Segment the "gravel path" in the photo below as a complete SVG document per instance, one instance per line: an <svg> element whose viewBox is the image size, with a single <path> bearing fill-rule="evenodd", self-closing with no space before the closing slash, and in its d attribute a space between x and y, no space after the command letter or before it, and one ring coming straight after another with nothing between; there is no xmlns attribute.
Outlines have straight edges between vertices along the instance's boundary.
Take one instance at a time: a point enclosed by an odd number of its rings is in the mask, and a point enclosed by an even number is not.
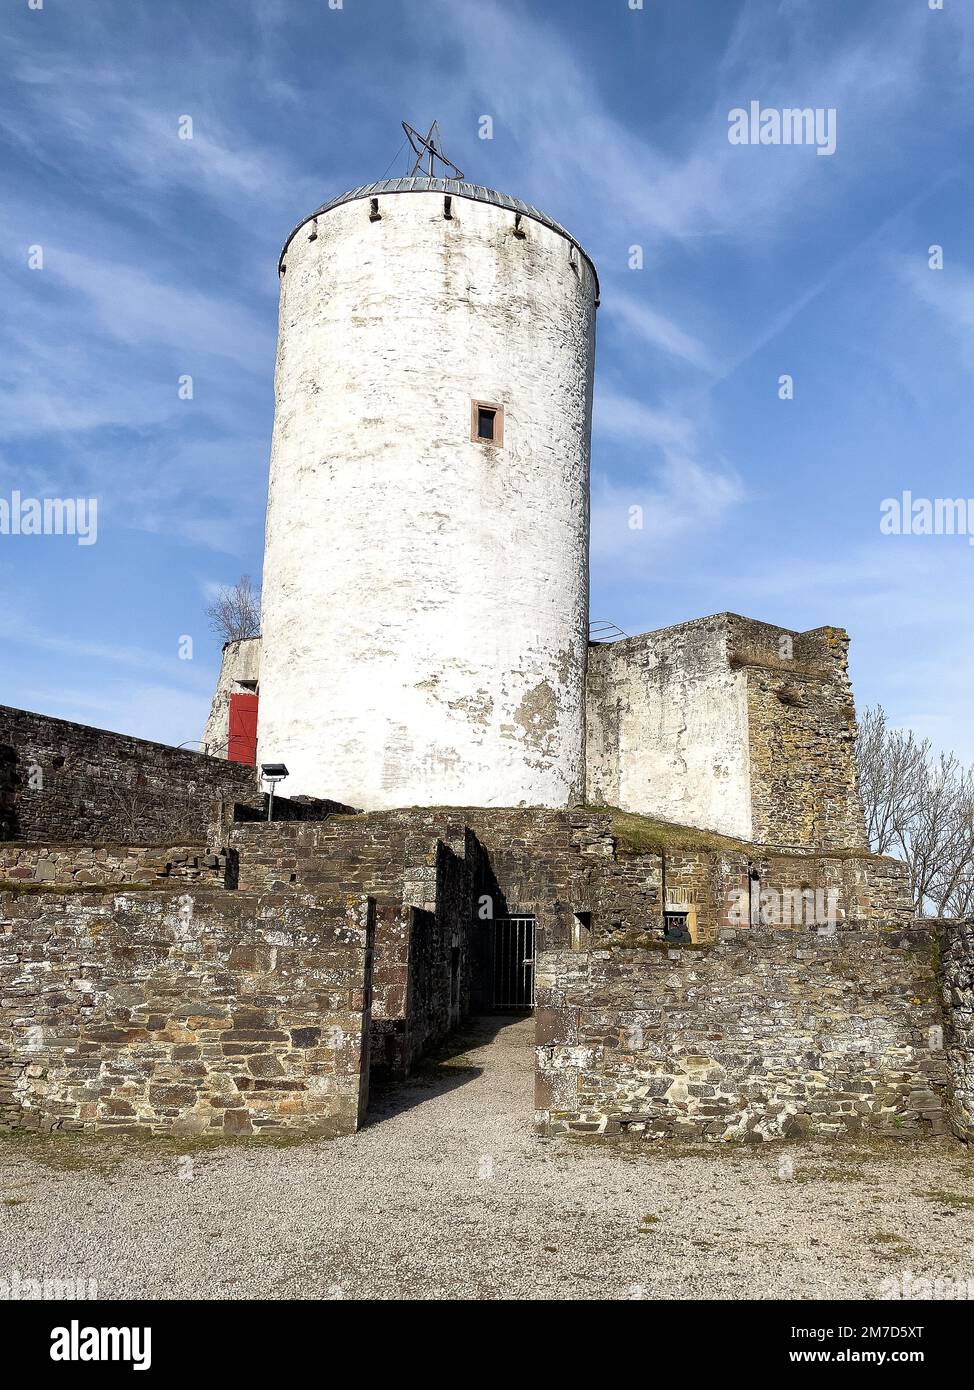
<svg viewBox="0 0 974 1390"><path fill-rule="evenodd" d="M533 1020L480 1020L471 1024L450 1055L427 1065L405 1087L373 1097L369 1126L353 1137L276 1146L236 1143L217 1147L83 1136L0 1136L0 1277L95 1279L100 1297L279 1298L878 1298L892 1275L969 1281L974 1298L974 1156L952 1141L829 1145L813 1143L746 1148L670 1148L542 1139L532 1130Z"/></svg>

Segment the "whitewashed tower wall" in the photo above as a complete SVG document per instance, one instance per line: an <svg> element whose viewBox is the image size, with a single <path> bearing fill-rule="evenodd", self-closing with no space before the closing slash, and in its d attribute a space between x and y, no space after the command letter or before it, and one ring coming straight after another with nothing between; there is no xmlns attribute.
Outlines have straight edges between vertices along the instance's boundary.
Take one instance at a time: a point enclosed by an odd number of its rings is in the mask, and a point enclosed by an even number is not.
<svg viewBox="0 0 974 1390"><path fill-rule="evenodd" d="M294 233L283 258L274 427L266 531L258 760L288 763L287 793L322 795L367 808L436 804L565 806L584 796L585 677L588 617L589 469L597 278L584 253L562 232L496 204L426 190L359 197L332 207ZM475 399L504 405L503 447L471 440L471 404Z"/></svg>

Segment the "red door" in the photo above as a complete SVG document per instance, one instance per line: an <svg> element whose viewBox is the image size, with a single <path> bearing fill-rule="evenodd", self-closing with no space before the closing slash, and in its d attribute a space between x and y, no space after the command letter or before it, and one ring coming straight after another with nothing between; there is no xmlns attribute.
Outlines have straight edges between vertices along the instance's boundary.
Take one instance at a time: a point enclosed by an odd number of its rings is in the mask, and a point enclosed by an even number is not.
<svg viewBox="0 0 974 1390"><path fill-rule="evenodd" d="M258 696L254 694L235 693L230 695L227 758L231 761L252 766L256 764Z"/></svg>

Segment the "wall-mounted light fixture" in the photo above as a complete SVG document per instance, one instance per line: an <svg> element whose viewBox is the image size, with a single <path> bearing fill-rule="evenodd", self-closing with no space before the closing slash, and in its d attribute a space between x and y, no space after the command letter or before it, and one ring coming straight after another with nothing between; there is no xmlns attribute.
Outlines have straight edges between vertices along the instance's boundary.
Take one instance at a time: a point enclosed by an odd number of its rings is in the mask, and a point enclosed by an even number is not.
<svg viewBox="0 0 974 1390"><path fill-rule="evenodd" d="M261 767L262 778L270 784L267 818L268 822L272 821L275 789L276 784L284 779L289 775L287 767L282 763L263 763Z"/></svg>

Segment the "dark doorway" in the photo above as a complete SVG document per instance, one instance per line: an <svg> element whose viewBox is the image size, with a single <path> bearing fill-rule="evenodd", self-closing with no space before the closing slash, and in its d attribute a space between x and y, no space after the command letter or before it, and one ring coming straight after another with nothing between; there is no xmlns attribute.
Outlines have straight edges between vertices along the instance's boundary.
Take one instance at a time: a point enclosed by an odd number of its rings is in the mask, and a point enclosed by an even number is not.
<svg viewBox="0 0 974 1390"><path fill-rule="evenodd" d="M489 1010L529 1010L534 1007L535 991L534 955L535 949L535 918L529 914L495 919L488 926L489 948L485 983L486 987L484 1003Z"/></svg>

